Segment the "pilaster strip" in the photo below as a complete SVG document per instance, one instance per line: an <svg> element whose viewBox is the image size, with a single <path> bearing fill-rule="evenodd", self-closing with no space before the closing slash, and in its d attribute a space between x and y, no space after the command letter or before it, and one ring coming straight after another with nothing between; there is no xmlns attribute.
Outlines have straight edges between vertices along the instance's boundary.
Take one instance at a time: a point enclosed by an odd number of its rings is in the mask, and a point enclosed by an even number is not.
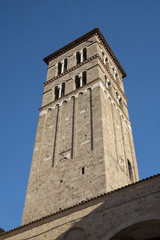
<svg viewBox="0 0 160 240"><path fill-rule="evenodd" d="M59 112L59 105L57 106L57 110L56 123L55 132L54 143L53 156L52 163L52 167L54 167L54 163L55 157L56 146L57 134L58 126Z"/></svg>
<svg viewBox="0 0 160 240"><path fill-rule="evenodd" d="M92 90L90 87L90 122L91 136L91 150L93 150L93 117L92 104Z"/></svg>
<svg viewBox="0 0 160 240"><path fill-rule="evenodd" d="M75 97L71 98L73 99L73 108L72 121L72 136L71 149L71 159L73 159L74 144L74 127L75 123L74 125L75 117Z"/></svg>

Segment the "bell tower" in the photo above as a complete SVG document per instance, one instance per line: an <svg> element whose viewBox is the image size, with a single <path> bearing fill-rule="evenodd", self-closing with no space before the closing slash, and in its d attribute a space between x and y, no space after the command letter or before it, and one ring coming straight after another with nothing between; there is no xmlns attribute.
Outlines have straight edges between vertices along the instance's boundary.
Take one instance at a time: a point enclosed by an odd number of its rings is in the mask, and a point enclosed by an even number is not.
<svg viewBox="0 0 160 240"><path fill-rule="evenodd" d="M105 193L139 180L131 127L128 114L127 99L124 92L123 79L126 74L107 42L98 28L96 28L43 59L48 66L47 78L44 87L43 97L39 115L39 119L28 186L22 220L22 224L24 224L52 213L76 204L82 201Z"/></svg>

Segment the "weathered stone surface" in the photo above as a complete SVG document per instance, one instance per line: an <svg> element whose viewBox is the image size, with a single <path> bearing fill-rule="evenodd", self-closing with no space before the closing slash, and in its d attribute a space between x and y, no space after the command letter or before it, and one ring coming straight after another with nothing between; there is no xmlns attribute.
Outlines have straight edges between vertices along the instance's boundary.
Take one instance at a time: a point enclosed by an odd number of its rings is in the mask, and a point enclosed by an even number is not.
<svg viewBox="0 0 160 240"><path fill-rule="evenodd" d="M33 239L38 240L66 240L70 239L85 240L120 240L124 239L141 240L160 240L160 175L138 182L139 178L130 121L128 116L127 99L125 95L122 78L123 72L116 62L114 57L97 34L96 34L89 39L85 39L75 46L69 49L49 62L47 77L45 84L36 137L30 174L21 227L0 235L0 239L19 240ZM82 54L83 48L87 48L87 59L76 65L76 52L78 51ZM64 63L66 57L68 61L68 67L66 72L58 75L58 62ZM87 75L86 83L81 81L84 70ZM80 86L76 90L75 76L80 80ZM60 94L65 81L65 94ZM59 97L56 96L55 87L59 88Z"/></svg>
<svg viewBox="0 0 160 240"><path fill-rule="evenodd" d="M49 64L47 77L47 81L45 85L36 138L27 192L23 215L22 224L50 214L55 211L76 204L85 199L96 196L126 185L130 183L138 180L138 174L130 124L128 117L128 111L126 107L126 100L123 94L123 87L122 76L113 60L104 47L99 44L98 36L94 36L88 41L84 42L53 60ZM87 50L87 59L79 65L76 65L76 51L82 52L85 47ZM75 76L79 75L81 80L82 74L86 70L87 79L86 84L77 89L75 83ZM68 72L57 76L58 72L58 62L64 63L66 57L68 60ZM65 83L65 95L55 100L55 87L61 88L64 81ZM128 160L130 161L131 165L132 176L129 175ZM104 56L108 58L107 69L104 63ZM110 86L106 85L105 78L105 74L110 82ZM117 96L121 95L122 100L120 105ZM115 71L118 75L119 81L115 80ZM106 71L110 68L110 72Z"/></svg>

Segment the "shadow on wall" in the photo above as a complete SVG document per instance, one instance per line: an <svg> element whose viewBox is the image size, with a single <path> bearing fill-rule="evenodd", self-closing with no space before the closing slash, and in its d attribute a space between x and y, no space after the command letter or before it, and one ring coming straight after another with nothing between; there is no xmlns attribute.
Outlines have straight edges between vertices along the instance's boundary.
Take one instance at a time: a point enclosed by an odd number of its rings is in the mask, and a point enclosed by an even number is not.
<svg viewBox="0 0 160 240"><path fill-rule="evenodd" d="M158 181L157 183L153 183L149 186L146 185L144 189L137 185L132 189L128 188L110 194L77 207L70 210L68 217L71 221L65 224L64 231L56 240L120 240L124 239L131 240L156 240L160 239L160 211L159 202L160 194L158 185ZM81 211L86 215L81 218L80 216ZM88 212L89 208L95 209ZM69 218L72 214L73 218Z"/></svg>
<svg viewBox="0 0 160 240"><path fill-rule="evenodd" d="M32 223L5 235L0 236L0 239L7 239L9 237L14 235L13 239L30 240L36 239L39 240L43 239L54 240L126 240L160 240L160 208L159 204L160 194L160 176L140 183L125 187L119 190L99 197L74 207L60 212L54 215L52 215L43 219ZM20 238L16 238L18 233Z"/></svg>

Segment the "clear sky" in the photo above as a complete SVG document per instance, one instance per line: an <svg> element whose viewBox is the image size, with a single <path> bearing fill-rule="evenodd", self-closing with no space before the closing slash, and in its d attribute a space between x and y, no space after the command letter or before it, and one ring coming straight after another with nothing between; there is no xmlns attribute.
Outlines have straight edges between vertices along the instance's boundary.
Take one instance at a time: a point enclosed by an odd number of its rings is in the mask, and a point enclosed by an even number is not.
<svg viewBox="0 0 160 240"><path fill-rule="evenodd" d="M127 74L127 78L124 79L125 91L128 98L128 104L134 139L138 165L139 169L140 179L159 173L160 165L159 155L160 143L160 80L159 72L160 66L160 0L97 0L59 0L0 0L0 68L1 86L0 101L1 105L0 130L0 220L0 227L6 230L19 226L21 221L34 144L39 113L38 109L41 105L43 86L46 77L47 69L47 65L41 60L51 53L98 26L114 52Z"/></svg>

